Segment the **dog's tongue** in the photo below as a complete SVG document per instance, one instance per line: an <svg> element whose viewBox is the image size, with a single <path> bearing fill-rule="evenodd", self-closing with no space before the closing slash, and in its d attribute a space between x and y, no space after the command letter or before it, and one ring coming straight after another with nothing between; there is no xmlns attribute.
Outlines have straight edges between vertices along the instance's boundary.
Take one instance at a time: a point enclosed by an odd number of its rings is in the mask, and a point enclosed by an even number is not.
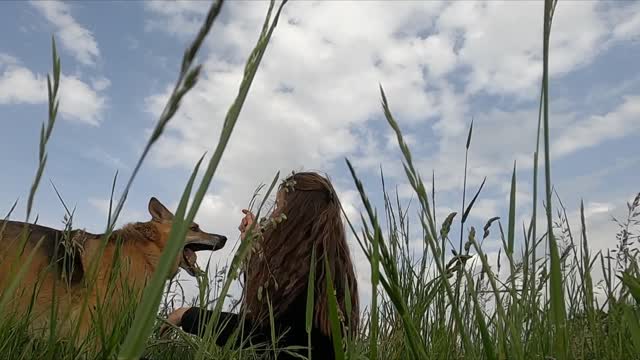
<svg viewBox="0 0 640 360"><path fill-rule="evenodd" d="M190 267L194 267L194 266L196 263L197 256L195 252L192 250L188 248L185 248L183 251L183 256L185 260Z"/></svg>

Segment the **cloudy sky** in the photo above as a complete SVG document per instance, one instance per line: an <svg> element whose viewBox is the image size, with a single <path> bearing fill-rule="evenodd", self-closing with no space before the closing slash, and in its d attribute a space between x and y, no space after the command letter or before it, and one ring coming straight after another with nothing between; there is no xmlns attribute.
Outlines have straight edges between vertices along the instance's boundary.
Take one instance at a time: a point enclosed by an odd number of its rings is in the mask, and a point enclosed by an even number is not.
<svg viewBox="0 0 640 360"><path fill-rule="evenodd" d="M399 150L380 108L379 83L384 87L393 112L405 134L417 164L428 184L434 171L439 220L460 209L465 142L470 121L475 120L469 160L468 186L472 194L485 176L487 180L469 222L480 228L489 217L507 215L509 184L514 159L517 163L519 225L531 214L532 164L542 63L542 2L461 2L415 1L399 2L295 1L286 5L222 161L197 218L204 230L227 235L231 239L226 248L210 256L212 263L225 264L237 244L240 215L258 184L270 181L277 171L316 170L330 174L350 215L356 215L360 204L343 159L350 158L380 208L379 170L382 165L388 186L397 186L401 197L408 201L413 196L404 179ZM40 223L60 227L64 211L50 183L54 183L67 203L76 207L75 225L96 232L104 230L110 186L116 170L122 180L128 177L177 77L182 53L199 27L209 2L1 2L0 18L0 117L1 211L5 214L16 199L20 201L13 219L24 219L26 197L36 168L39 128L46 119L46 75L51 69L50 36L55 33L62 62L60 115L49 144L49 162L34 206ZM626 203L640 190L638 139L640 132L640 2L560 1L556 11L551 44L551 146L554 183L574 222L581 198L585 201L593 249L614 246L616 228L611 216L625 217ZM268 5L266 1L227 2L199 57L205 66L200 82L188 96L135 182L120 222L148 220L147 202L154 195L174 210L193 165L202 154L214 150L224 116L237 92L246 58L256 42ZM352 243L364 301L369 297L367 264L356 244ZM497 249L497 239L493 238L486 245Z"/></svg>

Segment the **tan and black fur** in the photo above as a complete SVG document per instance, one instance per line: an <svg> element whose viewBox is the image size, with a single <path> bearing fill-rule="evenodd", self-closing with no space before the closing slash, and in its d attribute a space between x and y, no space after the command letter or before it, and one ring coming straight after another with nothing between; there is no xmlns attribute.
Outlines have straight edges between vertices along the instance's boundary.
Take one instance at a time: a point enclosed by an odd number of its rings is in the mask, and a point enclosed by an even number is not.
<svg viewBox="0 0 640 360"><path fill-rule="evenodd" d="M135 304L145 285L153 274L168 240L174 215L154 197L149 200L149 209L152 219L146 222L130 223L113 232L103 248L104 235L88 233L82 230L64 231L38 225L12 221L0 221L0 294L4 293L10 285L12 279L21 267L27 266L26 271L9 299L8 305L0 316L12 315L19 318L30 314L30 329L34 331L47 331L50 324L54 296L57 309L57 333L62 336L71 335L78 328L78 339L83 339L90 333L92 325L96 323L95 316L99 308L104 329L108 334L113 319L118 319L119 313L130 304ZM176 257L169 276L173 278L181 267L194 276L194 252L201 250L218 250L224 246L227 237L202 231L197 224L192 223L185 239L185 252ZM184 255L188 252L193 255L190 260ZM33 254L30 264L28 259Z"/></svg>

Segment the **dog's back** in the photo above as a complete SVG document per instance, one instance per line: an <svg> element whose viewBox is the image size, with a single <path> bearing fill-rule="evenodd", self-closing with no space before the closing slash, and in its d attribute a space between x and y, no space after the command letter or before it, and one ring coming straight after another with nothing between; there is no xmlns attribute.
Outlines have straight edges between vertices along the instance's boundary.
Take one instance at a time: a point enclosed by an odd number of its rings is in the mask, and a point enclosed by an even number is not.
<svg viewBox="0 0 640 360"><path fill-rule="evenodd" d="M49 265L61 276L66 278L70 285L75 285L82 279L83 271L78 252L70 243L78 234L78 230L71 231L66 234L62 231L39 225L13 221L0 221L0 268L5 269L7 262L28 255L37 245L38 251L34 255L34 261L39 264L45 262ZM95 236L85 232L86 236ZM0 291L5 288L0 285ZM5 270L1 272L6 275Z"/></svg>
<svg viewBox="0 0 640 360"><path fill-rule="evenodd" d="M30 314L29 320L31 328L38 330L46 328L47 320L51 317L50 308L55 297L61 317L71 320L72 314L60 313L69 309L74 297L72 289L78 286L82 280L84 272L80 259L79 250L72 247L66 240L71 239L76 235L77 231L71 232L65 235L63 231L53 229L43 226L12 221L0 221L0 294L4 294L18 274L23 273L9 299L5 314L13 315L15 320L19 320L28 310Z"/></svg>

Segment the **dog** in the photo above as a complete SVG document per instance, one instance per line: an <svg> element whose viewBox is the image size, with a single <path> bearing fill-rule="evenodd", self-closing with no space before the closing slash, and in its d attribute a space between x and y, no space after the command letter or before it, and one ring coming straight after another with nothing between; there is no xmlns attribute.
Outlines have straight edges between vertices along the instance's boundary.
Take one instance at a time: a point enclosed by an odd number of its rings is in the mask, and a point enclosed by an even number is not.
<svg viewBox="0 0 640 360"><path fill-rule="evenodd" d="M79 230L59 230L34 224L12 221L0 221L0 297L7 291L14 277L22 266L23 275L11 295L2 315L22 316L29 315L29 330L47 333L55 312L57 334L61 336L75 335L80 341L89 334L94 324L102 323L104 333L111 334L115 319L122 318L122 311L138 301L143 289L154 273L167 243L175 215L153 196L148 205L151 221L130 223L115 231L106 240L103 234L94 234ZM196 252L204 250L216 251L224 247L226 240L225 236L202 231L197 223L191 223L186 235L183 250L172 264L169 278L175 277L181 268L194 277L197 271Z"/></svg>

